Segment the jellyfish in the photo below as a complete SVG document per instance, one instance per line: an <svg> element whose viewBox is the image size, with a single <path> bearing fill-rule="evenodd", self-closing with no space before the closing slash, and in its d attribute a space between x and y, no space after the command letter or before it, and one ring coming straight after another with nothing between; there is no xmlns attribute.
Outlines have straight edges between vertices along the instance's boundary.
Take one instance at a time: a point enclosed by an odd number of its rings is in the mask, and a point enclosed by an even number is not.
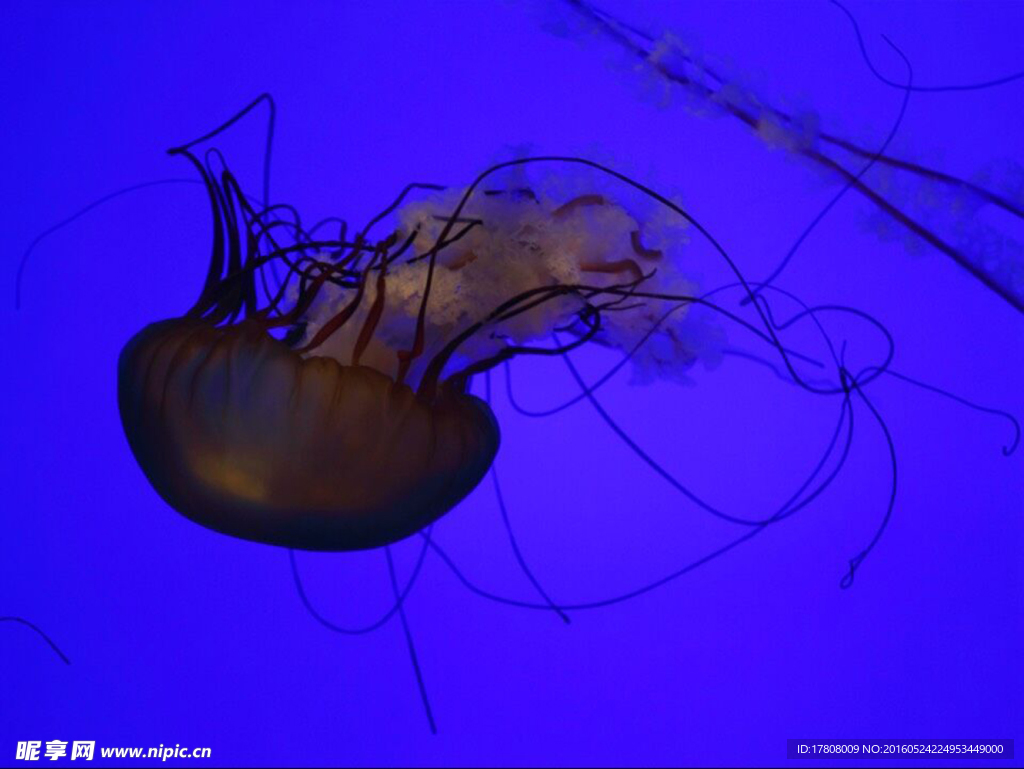
<svg viewBox="0 0 1024 769"><path fill-rule="evenodd" d="M468 392L469 379L519 355L563 353L595 338L624 351L669 309L679 310L659 328L662 345L651 343L635 362L678 372L713 345L700 323L686 323L686 305L696 300L684 275L646 240L641 226L623 207L597 193L556 202L529 189L490 189L473 196L484 180L502 168L490 169L465 190L437 190L425 200L403 205L408 189L391 208L400 224L386 239L371 240L372 223L351 240L280 242L280 222L253 208L226 165L217 172L185 146L171 150L193 161L208 191L214 223L213 249L205 283L196 302L183 316L148 324L125 345L118 362L118 401L123 428L133 454L155 490L177 511L204 526L245 539L305 550L350 551L390 545L424 528L457 505L484 477L498 452L501 431L487 403ZM257 281L283 263L287 276L260 300ZM575 339L555 349L530 347L560 328ZM504 168L545 161L594 166L579 158L533 158L511 161ZM327 260L312 253L329 248Z"/></svg>

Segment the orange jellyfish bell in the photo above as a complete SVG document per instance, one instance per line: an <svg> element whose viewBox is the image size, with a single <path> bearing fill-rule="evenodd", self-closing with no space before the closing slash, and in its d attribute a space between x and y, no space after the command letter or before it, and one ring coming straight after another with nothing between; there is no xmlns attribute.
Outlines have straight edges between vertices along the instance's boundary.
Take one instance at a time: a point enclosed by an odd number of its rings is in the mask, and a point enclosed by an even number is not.
<svg viewBox="0 0 1024 769"><path fill-rule="evenodd" d="M433 402L426 402L410 388L367 366L345 366L328 357L303 358L252 321L218 328L203 320L180 319L153 323L127 343L119 360L119 405L124 430L135 457L154 488L176 511L207 527L240 538L300 549L342 551L384 546L414 533L451 509L477 485L490 467L499 446L499 428L488 406L476 397L442 387Z"/></svg>

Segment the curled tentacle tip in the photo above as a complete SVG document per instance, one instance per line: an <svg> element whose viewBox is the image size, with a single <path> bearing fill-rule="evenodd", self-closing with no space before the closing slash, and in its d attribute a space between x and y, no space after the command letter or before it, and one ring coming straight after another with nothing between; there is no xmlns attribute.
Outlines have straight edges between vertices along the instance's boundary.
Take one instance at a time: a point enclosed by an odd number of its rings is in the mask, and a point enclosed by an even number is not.
<svg viewBox="0 0 1024 769"><path fill-rule="evenodd" d="M1017 420L1011 417L1012 418L1015 431L1015 437L1010 445L1002 447L1002 455L1008 457L1015 453L1020 443L1021 437L1021 429Z"/></svg>
<svg viewBox="0 0 1024 769"><path fill-rule="evenodd" d="M849 560L849 571L844 575L840 581L840 588L846 590L853 586L856 572L864 557L864 552Z"/></svg>

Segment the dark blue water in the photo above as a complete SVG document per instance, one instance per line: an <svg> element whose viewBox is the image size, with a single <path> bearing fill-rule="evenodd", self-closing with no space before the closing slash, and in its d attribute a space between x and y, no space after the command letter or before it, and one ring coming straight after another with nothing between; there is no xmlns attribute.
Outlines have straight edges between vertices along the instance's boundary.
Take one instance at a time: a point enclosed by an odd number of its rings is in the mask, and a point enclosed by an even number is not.
<svg viewBox="0 0 1024 769"><path fill-rule="evenodd" d="M569 611L569 626L549 611L513 607L472 593L436 553L428 553L405 607L439 733L430 734L399 622L353 637L325 630L298 599L286 551L219 536L176 515L150 488L127 447L117 414L115 362L122 344L147 322L184 313L199 291L209 253L209 208L200 188L182 182L119 197L40 243L25 269L21 311L13 311L15 273L24 249L37 234L89 202L126 185L192 175L163 151L209 130L266 90L279 104L272 197L294 204L311 220L331 214L365 222L410 181L464 185L490 163L524 152L591 156L678 198L754 281L767 276L842 184L786 150L772 150L736 118L696 112L599 35L552 36L552 14L506 3L227 3L181 5L25 3L9 7L2 28L5 251L4 440L0 614L25 617L47 632L72 663L66 666L27 626L0 624L0 763L13 762L18 740L94 740L99 747L210 746L209 765L602 764L780 765L788 737L912 739L1022 738L1024 455L1002 456L1015 434L1011 423L885 375L850 396L854 427L846 462L822 495L795 514L654 591L601 609ZM495 467L523 557L557 604L584 604L631 592L701 559L751 531L712 517L644 463L586 400L552 418L528 419L512 409L501 370L491 383L504 441ZM865 65L848 19L831 3L663 3L614 9L640 25L672 28L767 103L819 115L821 128L876 149L894 130L889 152L965 178L992 166L1024 162L1024 80L977 90L905 92L881 83ZM777 284L812 305L849 305L878 318L894 339L893 370L982 405L1024 417L1024 317L1006 301L854 194L846 194L807 237ZM601 408L652 460L711 506L756 519L773 515L818 464L844 411L842 396L812 396L748 357L727 356L717 368L694 367L690 384L631 385L626 372L598 391ZM908 70L881 35L900 47L921 86L980 83L1024 68L1024 6L1008 3L852 3L869 54L882 75L903 83ZM540 600L515 561L490 477L433 531L464 580L489 593L529 604ZM393 604L383 553L297 556L310 600L328 620L352 629L372 623ZM965 218L927 184L892 182L893 197L947 231L979 221L1020 240L1021 222L987 207ZM569 369L560 361L515 360L510 381L520 406L541 411L579 393ZM258 191L264 123L255 113L219 142L245 185ZM852 371L884 358L880 337L864 324L836 315L825 318ZM692 229L692 270L711 288L726 276L717 256ZM885 522L894 478L888 435L899 467L891 518L848 590L839 583ZM573 357L584 380L594 381L614 359L594 349ZM771 359L772 349L725 325L731 348ZM410 575L422 545L415 539L395 548L400 578ZM792 344L825 354L807 327L793 329ZM796 310L778 299L779 320ZM1005 242L992 258L1013 258Z"/></svg>

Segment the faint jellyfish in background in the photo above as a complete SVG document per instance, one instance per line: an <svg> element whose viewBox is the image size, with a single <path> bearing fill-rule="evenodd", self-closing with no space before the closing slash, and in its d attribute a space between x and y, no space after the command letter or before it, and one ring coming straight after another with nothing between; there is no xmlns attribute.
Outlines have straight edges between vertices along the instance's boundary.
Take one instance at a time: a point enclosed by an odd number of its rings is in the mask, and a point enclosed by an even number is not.
<svg viewBox="0 0 1024 769"><path fill-rule="evenodd" d="M891 40L885 39L907 66L901 83L883 76L868 56L855 17L836 0L831 4L850 21L865 62L877 79L905 94L899 117L880 146L869 148L822 129L816 113L781 110L701 49L673 31L654 32L640 28L586 0L559 0L544 7L558 14L550 28L558 34L599 41L622 52L646 85L656 90L662 103L682 102L692 115L733 117L752 129L767 145L802 158L843 185L762 283L770 286L784 270L811 230L847 192L852 191L868 200L878 215L873 227L884 237L891 238L901 231L952 259L957 265L1018 311L1024 312L1024 248L1007 227L998 226L998 214L1024 221L1024 167L1012 160L996 161L965 179L892 154L889 149L912 93L977 90L1024 80L1024 71L974 84L941 85L917 84L910 64Z"/></svg>

